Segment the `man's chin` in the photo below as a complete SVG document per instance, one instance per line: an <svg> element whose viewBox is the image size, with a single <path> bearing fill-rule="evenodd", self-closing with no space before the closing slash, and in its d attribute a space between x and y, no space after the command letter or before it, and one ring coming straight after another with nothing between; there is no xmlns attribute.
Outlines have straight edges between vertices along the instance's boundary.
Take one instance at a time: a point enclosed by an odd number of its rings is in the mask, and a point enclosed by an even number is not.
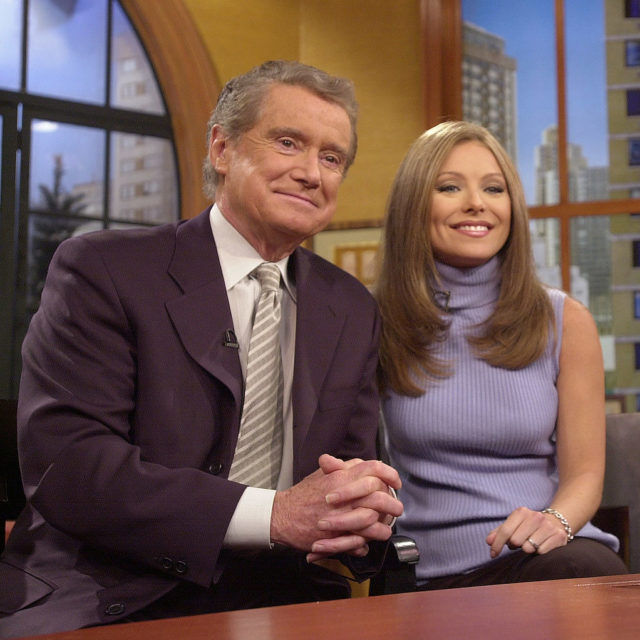
<svg viewBox="0 0 640 640"><path fill-rule="evenodd" d="M314 222L312 222L307 219L297 221L293 220L281 229L292 240L298 240L301 242L310 237L324 230L330 222L330 218L325 220Z"/></svg>

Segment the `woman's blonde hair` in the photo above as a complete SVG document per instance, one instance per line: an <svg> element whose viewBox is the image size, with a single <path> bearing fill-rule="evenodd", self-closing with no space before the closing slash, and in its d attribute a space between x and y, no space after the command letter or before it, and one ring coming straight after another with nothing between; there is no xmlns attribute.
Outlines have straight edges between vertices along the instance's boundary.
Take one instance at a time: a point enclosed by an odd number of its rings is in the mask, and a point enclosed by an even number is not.
<svg viewBox="0 0 640 640"><path fill-rule="evenodd" d="M512 208L510 232L500 252L502 278L499 297L495 310L485 323L480 335L469 339L479 357L492 365L509 369L521 369L539 358L546 348L554 318L548 295L536 275L530 243L529 222L522 185L513 163L499 142L482 126L465 122L450 121L438 125L423 133L410 147L396 175L388 201L376 294L383 318L379 378L381 388L412 396L422 395L429 383L451 373L451 363L441 361L432 354L437 342L446 339L448 322L434 298L434 285L438 280L430 238L430 208L437 178L443 163L455 145L468 141L478 141L492 152L505 178Z"/></svg>

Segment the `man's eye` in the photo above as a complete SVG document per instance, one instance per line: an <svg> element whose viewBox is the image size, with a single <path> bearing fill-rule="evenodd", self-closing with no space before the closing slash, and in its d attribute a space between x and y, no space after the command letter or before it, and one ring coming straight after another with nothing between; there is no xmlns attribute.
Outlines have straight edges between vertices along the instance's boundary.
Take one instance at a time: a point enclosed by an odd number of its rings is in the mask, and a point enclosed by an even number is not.
<svg viewBox="0 0 640 640"><path fill-rule="evenodd" d="M341 156L331 153L323 155L323 160L326 164L336 168L340 168L344 165L343 159Z"/></svg>
<svg viewBox="0 0 640 640"><path fill-rule="evenodd" d="M290 139L281 139L280 142L281 145L287 148L293 148L294 146L294 142Z"/></svg>

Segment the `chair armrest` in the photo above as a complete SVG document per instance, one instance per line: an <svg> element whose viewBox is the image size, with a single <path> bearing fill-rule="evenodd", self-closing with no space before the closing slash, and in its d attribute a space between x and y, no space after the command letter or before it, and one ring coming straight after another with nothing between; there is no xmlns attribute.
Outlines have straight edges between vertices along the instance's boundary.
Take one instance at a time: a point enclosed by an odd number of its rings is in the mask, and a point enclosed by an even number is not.
<svg viewBox="0 0 640 640"><path fill-rule="evenodd" d="M380 573L371 579L369 591L370 596L414 591L416 586L415 566L419 560L420 556L416 543L412 538L394 533L390 539L384 563Z"/></svg>
<svg viewBox="0 0 640 640"><path fill-rule="evenodd" d="M413 565L417 564L420 558L420 554L417 545L411 537L395 534L391 537L387 556L385 560L384 568L399 568L405 565Z"/></svg>

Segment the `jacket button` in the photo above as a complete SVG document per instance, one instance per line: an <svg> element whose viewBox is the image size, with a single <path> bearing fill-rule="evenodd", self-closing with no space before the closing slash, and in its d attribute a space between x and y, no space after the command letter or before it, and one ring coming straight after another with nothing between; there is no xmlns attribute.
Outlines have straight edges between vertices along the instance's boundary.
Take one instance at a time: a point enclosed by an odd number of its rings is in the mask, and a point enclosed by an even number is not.
<svg viewBox="0 0 640 640"><path fill-rule="evenodd" d="M112 603L105 608L105 614L109 616L113 616L120 615L125 612L125 607L124 603Z"/></svg>
<svg viewBox="0 0 640 640"><path fill-rule="evenodd" d="M176 573L181 575L186 573L188 569L188 566L186 562L182 561L177 561L175 564L175 569Z"/></svg>
<svg viewBox="0 0 640 640"><path fill-rule="evenodd" d="M224 466L221 462L217 462L209 465L208 470L208 472L212 474L217 475L223 470Z"/></svg>
<svg viewBox="0 0 640 640"><path fill-rule="evenodd" d="M173 569L174 564L171 558L167 557L164 557L159 560L163 569L168 571Z"/></svg>

